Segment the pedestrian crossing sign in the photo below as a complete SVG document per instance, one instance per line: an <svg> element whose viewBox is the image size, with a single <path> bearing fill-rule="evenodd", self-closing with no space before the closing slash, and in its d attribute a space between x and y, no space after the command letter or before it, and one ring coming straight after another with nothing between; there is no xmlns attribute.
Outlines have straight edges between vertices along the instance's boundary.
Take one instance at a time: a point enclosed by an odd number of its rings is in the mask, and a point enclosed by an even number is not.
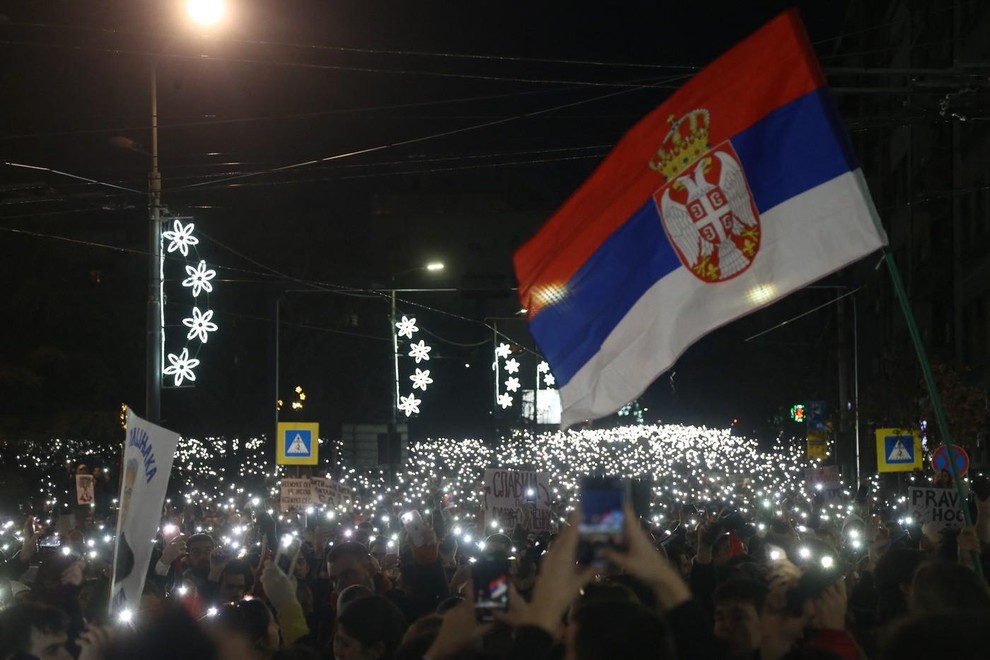
<svg viewBox="0 0 990 660"><path fill-rule="evenodd" d="M318 465L319 423L281 422L277 426L277 458L276 463L280 465Z"/></svg>
<svg viewBox="0 0 990 660"><path fill-rule="evenodd" d="M917 432L907 429L884 428L876 430L878 472L908 472L922 469L922 450L920 436Z"/></svg>

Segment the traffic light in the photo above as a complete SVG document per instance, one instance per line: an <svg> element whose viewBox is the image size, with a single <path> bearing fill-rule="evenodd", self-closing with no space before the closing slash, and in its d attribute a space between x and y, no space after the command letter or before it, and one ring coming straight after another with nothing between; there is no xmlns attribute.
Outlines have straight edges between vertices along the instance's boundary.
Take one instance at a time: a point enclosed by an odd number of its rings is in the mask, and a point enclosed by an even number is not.
<svg viewBox="0 0 990 660"><path fill-rule="evenodd" d="M805 422L806 416L806 411L805 404L794 404L790 409L790 416L793 421L799 423Z"/></svg>

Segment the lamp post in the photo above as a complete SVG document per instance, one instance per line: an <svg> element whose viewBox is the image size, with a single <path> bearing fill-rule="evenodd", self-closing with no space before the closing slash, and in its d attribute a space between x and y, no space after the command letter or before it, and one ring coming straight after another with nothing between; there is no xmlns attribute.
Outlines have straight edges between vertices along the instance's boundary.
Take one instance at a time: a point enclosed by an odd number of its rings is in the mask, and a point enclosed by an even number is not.
<svg viewBox="0 0 990 660"><path fill-rule="evenodd" d="M161 174L159 168L157 86L157 61L151 63L150 80L151 122L151 169L148 182L149 198L148 208L149 212L149 270L148 299L146 309L146 395L145 416L150 421L157 424L161 418L161 384L164 347L163 276L163 264L161 213ZM202 27L214 26L223 18L225 11L225 0L188 0L186 7L187 15L192 22Z"/></svg>
<svg viewBox="0 0 990 660"><path fill-rule="evenodd" d="M425 265L397 272L390 277L391 282L390 295L390 331L392 338L393 362L393 379L390 433L394 433L396 430L400 383L399 382L398 355L398 336L396 332L396 292L395 281L398 276L413 272L421 271L438 272L443 270L445 266L442 262L432 262Z"/></svg>

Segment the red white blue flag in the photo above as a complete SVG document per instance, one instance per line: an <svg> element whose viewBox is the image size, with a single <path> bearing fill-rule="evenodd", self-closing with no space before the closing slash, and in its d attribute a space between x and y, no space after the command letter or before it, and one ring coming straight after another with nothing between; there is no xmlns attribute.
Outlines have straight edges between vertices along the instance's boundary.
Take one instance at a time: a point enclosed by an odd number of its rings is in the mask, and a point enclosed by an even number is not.
<svg viewBox="0 0 990 660"><path fill-rule="evenodd" d="M783 13L712 63L631 129L593 174L514 256L522 304L529 310L531 331L545 355L560 388L563 427L612 413L638 396L694 342L708 332L767 305L881 248L887 241L845 131L797 12Z"/></svg>

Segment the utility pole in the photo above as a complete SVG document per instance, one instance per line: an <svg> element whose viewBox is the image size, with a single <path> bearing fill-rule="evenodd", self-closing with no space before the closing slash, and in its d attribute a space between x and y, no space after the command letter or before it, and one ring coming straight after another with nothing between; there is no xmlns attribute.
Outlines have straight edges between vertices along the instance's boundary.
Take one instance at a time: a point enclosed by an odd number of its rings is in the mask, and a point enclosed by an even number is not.
<svg viewBox="0 0 990 660"><path fill-rule="evenodd" d="M162 292L163 274L161 232L161 175L159 171L158 148L157 76L155 63L151 65L151 171L149 177L149 225L148 250L149 254L147 314L146 319L146 395L145 416L148 421L158 424L161 419L161 379L163 344L163 325Z"/></svg>

